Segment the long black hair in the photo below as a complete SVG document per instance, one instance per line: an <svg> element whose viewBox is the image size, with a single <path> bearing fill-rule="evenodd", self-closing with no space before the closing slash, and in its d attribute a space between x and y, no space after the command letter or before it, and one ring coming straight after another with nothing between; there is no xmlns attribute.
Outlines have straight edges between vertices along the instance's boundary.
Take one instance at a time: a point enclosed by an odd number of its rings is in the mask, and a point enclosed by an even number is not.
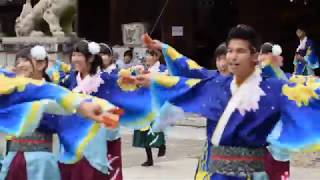
<svg viewBox="0 0 320 180"><path fill-rule="evenodd" d="M99 68L102 69L103 67L103 62L101 56L98 54L91 54L89 50L89 45L88 41L82 40L75 44L74 49L73 47L73 52L77 52L81 53L85 56L86 60L86 62L91 64L91 67L89 71L89 74L92 75L96 74L98 72ZM92 56L93 57L93 61L91 62L89 62L89 60Z"/></svg>
<svg viewBox="0 0 320 180"><path fill-rule="evenodd" d="M45 81L50 82L52 82L51 78L49 76L46 72L46 69L48 68L44 68L43 73L43 79L44 77ZM48 65L47 64L47 66L48 66Z"/></svg>

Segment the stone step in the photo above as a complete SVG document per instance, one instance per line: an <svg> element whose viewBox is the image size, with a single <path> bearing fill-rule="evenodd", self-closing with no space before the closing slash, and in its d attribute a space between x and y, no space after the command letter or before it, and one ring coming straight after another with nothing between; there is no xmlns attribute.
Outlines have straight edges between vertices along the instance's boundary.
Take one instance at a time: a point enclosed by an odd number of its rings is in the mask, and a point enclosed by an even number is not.
<svg viewBox="0 0 320 180"><path fill-rule="evenodd" d="M206 118L200 116L195 114L187 114L185 119L181 120L175 123L177 124L174 125L181 126L188 126L202 128L206 127Z"/></svg>

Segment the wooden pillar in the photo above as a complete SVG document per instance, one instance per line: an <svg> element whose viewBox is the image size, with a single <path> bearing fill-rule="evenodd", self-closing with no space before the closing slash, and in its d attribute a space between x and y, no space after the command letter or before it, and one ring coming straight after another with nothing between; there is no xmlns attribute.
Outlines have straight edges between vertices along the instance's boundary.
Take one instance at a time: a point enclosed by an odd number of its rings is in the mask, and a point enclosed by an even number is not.
<svg viewBox="0 0 320 180"><path fill-rule="evenodd" d="M9 36L15 36L15 21L18 16L19 16L22 9L22 3L20 4L16 3L18 4L13 4L0 6L0 17L1 29L0 33L4 33L0 35Z"/></svg>
<svg viewBox="0 0 320 180"><path fill-rule="evenodd" d="M77 25L77 32L79 37L87 38L88 40L92 40L98 42L106 42L110 39L108 39L109 25L109 2L105 0L97 0L93 1L83 0L78 0Z"/></svg>
<svg viewBox="0 0 320 180"><path fill-rule="evenodd" d="M122 37L121 24L124 22L125 18L125 12L128 7L128 1L126 0L109 0L110 4L110 9L109 7L110 14L109 19L109 41L110 41L112 45L118 44L121 45L122 43Z"/></svg>

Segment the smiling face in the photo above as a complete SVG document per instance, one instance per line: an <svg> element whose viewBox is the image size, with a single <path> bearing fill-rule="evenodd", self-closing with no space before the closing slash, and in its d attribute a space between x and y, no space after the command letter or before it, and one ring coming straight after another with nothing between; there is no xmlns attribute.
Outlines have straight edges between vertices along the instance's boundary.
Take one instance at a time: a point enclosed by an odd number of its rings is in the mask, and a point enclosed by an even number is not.
<svg viewBox="0 0 320 180"><path fill-rule="evenodd" d="M236 76L241 77L245 76L246 77L250 75L255 69L255 68L257 61L257 54L248 41L240 39L231 39L228 44L228 50L226 58L227 58L230 72Z"/></svg>
<svg viewBox="0 0 320 180"><path fill-rule="evenodd" d="M72 54L71 61L76 71L80 72L81 73L88 73L90 68L89 65L89 64L86 59L85 55L79 52L73 52Z"/></svg>
<svg viewBox="0 0 320 180"><path fill-rule="evenodd" d="M16 73L19 77L20 76L31 78L34 72L34 68L32 63L33 62L25 58L17 58L15 67L16 71Z"/></svg>

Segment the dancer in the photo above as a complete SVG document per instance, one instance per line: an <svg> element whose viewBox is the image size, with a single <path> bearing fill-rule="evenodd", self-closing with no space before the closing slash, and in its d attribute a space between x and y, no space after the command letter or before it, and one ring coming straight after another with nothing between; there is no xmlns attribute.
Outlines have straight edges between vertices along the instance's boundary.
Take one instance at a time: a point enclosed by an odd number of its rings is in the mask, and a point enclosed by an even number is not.
<svg viewBox="0 0 320 180"><path fill-rule="evenodd" d="M166 151L165 140L165 136L163 132L152 132L149 125L146 127L142 129L134 131L133 140L133 146L136 147L140 147L145 148L146 156L147 156L147 160L140 165L143 166L153 166L154 163L153 158L152 152L152 148L157 148L159 149L157 157L161 157L165 156ZM141 73L144 73L149 72L150 73L162 73L167 74L167 70L165 66L161 64L160 63L160 59L162 56L161 52L157 50L148 50L145 58L145 62L146 72L145 72L144 71L144 69L140 69Z"/></svg>
<svg viewBox="0 0 320 180"><path fill-rule="evenodd" d="M264 156L267 137L281 117L282 125L282 131L280 135L272 139L267 139L271 146L284 151L300 151L306 149L317 150L314 145L318 144L319 127L312 125L316 119L312 118L319 115L317 90L320 86L317 80L311 77L293 78L291 83L286 83L280 80L270 78L266 79L262 78L260 70L256 69L259 45L256 32L251 27L244 25L238 25L229 32L227 42L228 50L227 57L233 77L220 76L216 75L204 80L160 75L141 75L133 80L139 85L150 86L155 107L160 108L162 113L173 108L181 108L185 111L198 113L206 117L211 125L207 127L208 135L203 161L199 163L196 175L197 179L209 178L214 179L242 179L267 177L264 167ZM176 59L182 56L175 56ZM303 90L298 93L298 89ZM315 93L312 95L308 92Z"/></svg>
<svg viewBox="0 0 320 180"><path fill-rule="evenodd" d="M23 126L23 130L31 130L39 126L34 133L20 139L19 134L13 134L18 137L11 137L8 144L7 149L9 153L5 158L3 162L3 167L1 171L1 179L45 179L49 178L60 179L60 175L57 162L51 152L52 144L52 133L57 133L64 138L61 144L70 146L66 150L71 160L75 158L81 154L80 146L87 144L85 139L90 139L89 133L94 134L96 130L90 128L96 127L95 123L85 120L79 120L75 126L78 129L70 129L67 127L57 127L57 120L50 115L44 115L44 117L40 122L41 113L48 111L51 113L65 114L65 112L51 101L46 100L38 101L34 100L29 102L21 103L7 107L3 107L1 114L14 122L21 122ZM16 63L16 70L18 77L11 73L2 71L1 77L3 83L1 87L6 92L5 85L8 90L17 88L28 87L23 92L19 92L13 99L14 101L18 96L22 99L26 99L24 95L28 95L34 98L38 98L42 99L45 95L40 92L34 93L38 95L31 94L32 84L36 84L35 90L42 90L55 94L46 96L45 99L52 99L56 94L58 98L67 90L60 92L58 86L50 86L42 88L36 87L42 85L44 79L48 79L44 72L48 64L45 49L40 46L34 46L36 47L23 49L17 54ZM87 117L94 117L97 121L97 116L101 113L102 109L98 106L93 109L88 105L81 105L86 109L79 111L93 111L92 115L83 113ZM66 105L66 100L73 100L76 106L77 102L76 95L67 95L66 99L62 99L62 103ZM111 111L114 107L101 101L100 104ZM2 100L7 100L14 102L6 93L2 95ZM18 112L22 115L21 120L11 113ZM31 81L23 77L32 77L41 81ZM99 122L105 121L99 117ZM73 134L82 132L76 136ZM30 124L30 120L35 123ZM90 103L81 103L84 104L92 104ZM106 117L111 115L105 114ZM69 139L72 134L73 138ZM32 128L27 127L31 125ZM112 115L109 119L112 119Z"/></svg>

